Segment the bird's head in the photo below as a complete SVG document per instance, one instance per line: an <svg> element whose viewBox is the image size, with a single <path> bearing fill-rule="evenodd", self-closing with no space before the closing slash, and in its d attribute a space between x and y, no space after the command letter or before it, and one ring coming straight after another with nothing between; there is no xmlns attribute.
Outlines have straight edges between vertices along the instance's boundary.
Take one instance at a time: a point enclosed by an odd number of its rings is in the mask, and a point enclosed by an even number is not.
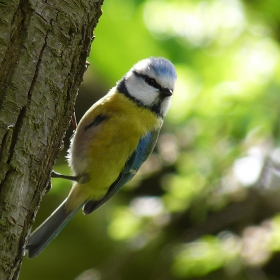
<svg viewBox="0 0 280 280"><path fill-rule="evenodd" d="M160 58L150 57L150 58L142 60L135 64L117 85L118 92L126 94L141 106L145 106L161 116L165 116L169 108L175 84L177 78L175 69L172 63L168 60L164 58Z"/></svg>

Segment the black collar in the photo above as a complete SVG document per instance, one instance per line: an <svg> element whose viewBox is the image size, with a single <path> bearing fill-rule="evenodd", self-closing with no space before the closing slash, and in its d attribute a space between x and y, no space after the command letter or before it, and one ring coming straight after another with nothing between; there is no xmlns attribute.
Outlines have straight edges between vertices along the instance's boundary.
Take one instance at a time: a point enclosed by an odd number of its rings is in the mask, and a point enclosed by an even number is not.
<svg viewBox="0 0 280 280"><path fill-rule="evenodd" d="M163 118L163 117L160 112L161 102L161 100L155 104L154 104L151 106L149 106L145 105L134 97L130 95L126 86L126 78L124 77L119 81L117 85L117 89L119 93L124 94L130 99L136 103L139 107L144 107L150 110L154 113L159 117Z"/></svg>

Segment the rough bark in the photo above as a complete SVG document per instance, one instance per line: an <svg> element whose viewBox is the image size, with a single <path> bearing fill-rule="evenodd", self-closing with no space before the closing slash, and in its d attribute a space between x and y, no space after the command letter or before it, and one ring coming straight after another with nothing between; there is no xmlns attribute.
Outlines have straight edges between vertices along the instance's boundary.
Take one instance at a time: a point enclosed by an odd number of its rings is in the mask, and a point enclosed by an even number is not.
<svg viewBox="0 0 280 280"><path fill-rule="evenodd" d="M0 280L17 279L21 265L24 245L39 206L42 197L49 183L49 176L60 149L63 137L69 125L77 91L86 68L86 58L89 53L93 36L93 31L101 14L102 1L84 0L70 0L66 1L54 0L37 1L33 0L8 0L0 1Z"/></svg>

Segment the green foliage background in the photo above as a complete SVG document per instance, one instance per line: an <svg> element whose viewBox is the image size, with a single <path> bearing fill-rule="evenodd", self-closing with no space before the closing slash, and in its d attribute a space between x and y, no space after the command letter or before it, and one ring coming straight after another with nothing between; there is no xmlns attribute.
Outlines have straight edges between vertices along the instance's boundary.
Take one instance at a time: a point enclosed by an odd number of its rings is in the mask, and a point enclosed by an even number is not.
<svg viewBox="0 0 280 280"><path fill-rule="evenodd" d="M76 110L78 120L92 103L106 93L126 72L138 60L151 56L163 56L171 60L176 66L178 78L172 105L167 117L155 152L132 181L120 193L91 215L84 217L80 212L38 258L30 260L25 257L20 280L43 279L109 280L176 279L274 280L280 277L280 217L279 174L280 160L279 147L280 75L280 1L219 0L202 1L198 0L131 0L121 1L105 0L103 8L104 13L97 28L85 80L78 97ZM67 181L54 179L52 189L44 198L34 226L38 226L61 202L67 195L71 186ZM64 158L69 141L65 140L65 147L55 171L70 174Z"/></svg>

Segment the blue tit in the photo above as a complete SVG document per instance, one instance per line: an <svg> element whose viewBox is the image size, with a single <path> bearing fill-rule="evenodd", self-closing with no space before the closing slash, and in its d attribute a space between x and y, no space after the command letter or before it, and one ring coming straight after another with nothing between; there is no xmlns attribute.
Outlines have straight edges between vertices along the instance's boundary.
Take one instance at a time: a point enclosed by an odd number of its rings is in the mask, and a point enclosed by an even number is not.
<svg viewBox="0 0 280 280"><path fill-rule="evenodd" d="M79 123L72 139L68 157L73 176L73 186L68 196L58 208L53 212L49 218L32 233L25 248L30 258L37 256L61 230L77 212L83 206L83 214L88 214L95 210L119 191L121 187L131 180L154 149L163 120L169 108L176 79L176 72L172 63L164 58L151 57L140 61L132 67L126 75L102 98L94 104L84 115Z"/></svg>

